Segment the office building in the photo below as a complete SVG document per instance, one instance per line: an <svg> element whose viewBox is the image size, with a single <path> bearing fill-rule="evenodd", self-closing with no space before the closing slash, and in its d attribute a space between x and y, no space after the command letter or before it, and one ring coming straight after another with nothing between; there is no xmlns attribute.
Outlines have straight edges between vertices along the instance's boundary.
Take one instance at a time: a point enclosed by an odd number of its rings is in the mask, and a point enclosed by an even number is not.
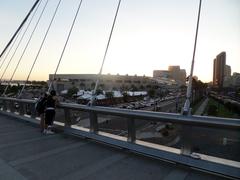
<svg viewBox="0 0 240 180"><path fill-rule="evenodd" d="M170 80L171 81L173 80L175 82L179 85L186 85L186 73L185 69L180 69L180 66L170 66L169 65L168 70L154 70L153 73L153 78L158 79L166 79L166 78Z"/></svg>
<svg viewBox="0 0 240 180"><path fill-rule="evenodd" d="M224 77L228 77L226 78L231 77L231 67L229 65L225 65L224 73Z"/></svg>
<svg viewBox="0 0 240 180"><path fill-rule="evenodd" d="M131 90L135 88L136 89L144 89L153 85L154 83L152 79L152 78L145 76L141 76L133 75L135 76L125 75L113 75L107 74L105 75L101 75L99 81L99 89L108 90L115 90L126 89ZM77 87L78 89L87 90L93 90L95 86L95 83L97 79L97 75L95 74L59 74L55 75L54 88L59 92L63 90L66 90L72 87ZM49 76L49 80L52 81L54 76L51 73Z"/></svg>
<svg viewBox="0 0 240 180"><path fill-rule="evenodd" d="M218 54L214 60L213 69L213 86L220 88L224 87L223 86L224 78L226 72L229 73L229 68L226 67L226 52L220 52L222 53Z"/></svg>

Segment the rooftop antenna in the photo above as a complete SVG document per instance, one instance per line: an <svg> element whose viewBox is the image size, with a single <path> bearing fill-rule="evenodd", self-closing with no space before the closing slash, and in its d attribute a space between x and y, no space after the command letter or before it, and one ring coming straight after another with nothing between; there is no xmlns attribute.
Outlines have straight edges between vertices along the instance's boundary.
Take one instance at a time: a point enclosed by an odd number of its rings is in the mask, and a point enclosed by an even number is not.
<svg viewBox="0 0 240 180"><path fill-rule="evenodd" d="M193 73L195 57L196 47L197 43L198 31L200 18L201 8L202 0L200 0L199 3L198 17L197 22L196 32L195 36L195 40L193 54L191 68L190 76L189 77L189 81L187 89L186 99L183 109L183 115L189 115L191 114L190 103L191 93L192 85Z"/></svg>

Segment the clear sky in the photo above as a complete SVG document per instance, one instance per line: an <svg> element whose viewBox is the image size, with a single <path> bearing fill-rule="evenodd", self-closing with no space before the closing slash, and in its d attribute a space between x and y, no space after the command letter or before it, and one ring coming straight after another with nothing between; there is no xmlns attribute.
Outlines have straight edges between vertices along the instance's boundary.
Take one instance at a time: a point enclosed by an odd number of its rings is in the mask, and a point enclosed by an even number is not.
<svg viewBox="0 0 240 180"><path fill-rule="evenodd" d="M163 70L168 68L168 65L180 65L189 75L191 63L195 32L199 0L122 0L122 3L103 71L102 73L138 75L143 75L152 76L153 70ZM196 54L194 74L198 76L202 81L212 81L213 60L217 54L225 50L227 54L227 64L231 66L233 72L240 72L240 0L203 0L198 42ZM77 21L59 69L58 73L98 73L100 68L118 0L83 0ZM44 80L48 79L48 74L53 73L56 66L75 12L78 4L79 0L63 0L48 37L37 62L30 79L40 80ZM36 0L0 0L0 50L2 51L4 47L23 19L35 1ZM35 57L58 0L50 0L46 11L24 56L19 68L16 73L13 79L26 79L28 73ZM41 4L39 11L23 42L3 79L10 77L32 30L43 4ZM7 61L0 70L0 75L2 75L3 69L6 67Z"/></svg>

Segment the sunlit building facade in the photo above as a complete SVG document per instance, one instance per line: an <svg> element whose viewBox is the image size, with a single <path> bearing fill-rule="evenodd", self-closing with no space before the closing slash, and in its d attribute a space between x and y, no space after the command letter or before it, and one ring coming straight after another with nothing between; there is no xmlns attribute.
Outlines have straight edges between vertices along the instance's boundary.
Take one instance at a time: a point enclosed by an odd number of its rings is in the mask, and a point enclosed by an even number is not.
<svg viewBox="0 0 240 180"><path fill-rule="evenodd" d="M175 82L179 85L186 85L186 73L185 69L180 69L180 66L170 66L169 65L168 70L154 70L153 73L153 78L163 79L165 80L166 78L170 80L171 81L173 80Z"/></svg>
<svg viewBox="0 0 240 180"><path fill-rule="evenodd" d="M107 74L105 75L101 75L99 79L99 89L106 90L112 90L129 89L127 90L136 89L144 89L152 86L153 82L151 78L146 76L141 76L133 75L135 76L125 75L113 75ZM78 89L87 90L93 90L97 79L97 75L95 74L56 74L54 84L54 88L59 92L63 90L66 90L73 87L77 87ZM52 81L54 76L51 73L49 76L49 80Z"/></svg>

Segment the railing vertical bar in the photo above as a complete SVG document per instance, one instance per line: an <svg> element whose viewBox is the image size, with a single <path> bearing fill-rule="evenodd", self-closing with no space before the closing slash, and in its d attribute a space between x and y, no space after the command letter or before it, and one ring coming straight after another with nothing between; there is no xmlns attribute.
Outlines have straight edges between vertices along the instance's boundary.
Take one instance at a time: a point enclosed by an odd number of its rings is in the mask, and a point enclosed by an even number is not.
<svg viewBox="0 0 240 180"><path fill-rule="evenodd" d="M7 111L7 101L5 100L3 100L3 111Z"/></svg>
<svg viewBox="0 0 240 180"><path fill-rule="evenodd" d="M20 104L19 102L19 115L24 115L25 113L24 108L25 104L21 102Z"/></svg>
<svg viewBox="0 0 240 180"><path fill-rule="evenodd" d="M65 125L66 128L71 126L71 110L66 108L64 108L64 109L65 123L64 121Z"/></svg>
<svg viewBox="0 0 240 180"><path fill-rule="evenodd" d="M98 126L98 120L97 113L91 112L89 113L90 121L90 132L95 133L97 134L99 129Z"/></svg>
<svg viewBox="0 0 240 180"><path fill-rule="evenodd" d="M35 102L34 104L30 104L31 119L32 118L36 118L37 114L35 108Z"/></svg>
<svg viewBox="0 0 240 180"><path fill-rule="evenodd" d="M129 119L127 120L128 126L128 136L127 141L133 143L136 141L136 135L135 120L133 119Z"/></svg>

